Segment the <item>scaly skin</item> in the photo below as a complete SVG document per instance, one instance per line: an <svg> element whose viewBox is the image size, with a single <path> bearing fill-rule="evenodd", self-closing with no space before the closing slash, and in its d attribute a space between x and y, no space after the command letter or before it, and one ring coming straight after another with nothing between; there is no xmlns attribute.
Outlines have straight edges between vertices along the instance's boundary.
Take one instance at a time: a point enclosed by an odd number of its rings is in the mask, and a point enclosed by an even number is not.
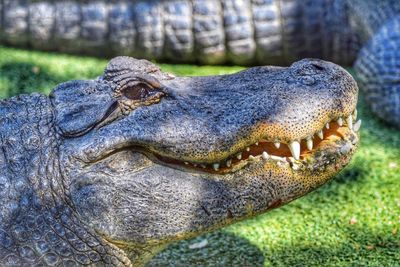
<svg viewBox="0 0 400 267"><path fill-rule="evenodd" d="M355 68L368 102L377 116L396 126L400 126L400 68L397 63L400 59L398 52L400 45L400 0L272 0L268 1L254 0L193 0L119 1L63 1L1 0L0 5L0 43L17 46L31 47L44 50L55 50L72 53L81 53L100 56L121 55L132 55L136 57L173 62L197 62L205 64L218 64L227 63L252 65L269 64L286 65L305 57L319 58L332 61L339 64L349 66L356 60Z"/></svg>
<svg viewBox="0 0 400 267"><path fill-rule="evenodd" d="M351 5L351 10L355 10L353 19L360 29L362 29L360 36L366 41L359 53L356 61L354 65L361 87L365 93L366 99L372 110L379 118L399 128L400 128L400 50L400 1L393 0L379 1L365 1L357 0L349 2Z"/></svg>
<svg viewBox="0 0 400 267"><path fill-rule="evenodd" d="M48 97L40 94L24 95L0 101L0 266L63 266L84 265L107 266L140 266L161 248L174 241L192 237L261 213L288 203L325 183L348 163L358 143L358 122L352 126L351 118L356 106L358 89L352 77L338 65L318 60L301 60L288 68L274 67L258 67L230 75L202 77L173 77L147 61L119 56L109 63L103 76L91 81L74 81L61 84ZM301 154L298 160L291 158L287 144L301 139ZM324 138L314 136L312 150L306 149L304 139L323 129ZM343 126L339 128L340 118L348 118ZM271 143L281 142L280 148L276 149ZM323 127L330 122L330 131Z"/></svg>
<svg viewBox="0 0 400 267"><path fill-rule="evenodd" d="M227 62L237 64L287 64L304 57L322 58L348 65L353 61L356 55L357 44L354 32L350 29L346 3L342 0L328 1L323 0L305 1L296 1L202 0L110 1L62 1L2 0L3 18L0 29L2 33L1 42L12 45L29 46L40 49L105 56L114 55L130 55L150 59L180 62L199 62L209 64L219 64Z"/></svg>

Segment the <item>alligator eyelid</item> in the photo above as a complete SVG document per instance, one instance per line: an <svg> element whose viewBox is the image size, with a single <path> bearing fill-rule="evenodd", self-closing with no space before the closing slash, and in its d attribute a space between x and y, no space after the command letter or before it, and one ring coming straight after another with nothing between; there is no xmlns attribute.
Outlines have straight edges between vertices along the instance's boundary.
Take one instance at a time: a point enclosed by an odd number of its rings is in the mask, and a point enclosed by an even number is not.
<svg viewBox="0 0 400 267"><path fill-rule="evenodd" d="M137 74L132 77L132 78L138 81L143 82L144 82L157 89L162 87L161 83L155 78L149 75L144 75L146 74L137 75Z"/></svg>
<svg viewBox="0 0 400 267"><path fill-rule="evenodd" d="M163 87L161 83L155 78L152 76L144 74L139 74L131 72L128 72L117 76L118 78L114 77L114 81L117 85L116 90L115 90L117 93L124 89L129 84L137 82L138 83L144 83L149 86L156 89L159 89Z"/></svg>
<svg viewBox="0 0 400 267"><path fill-rule="evenodd" d="M162 87L161 83L158 83L160 82L153 80L155 81L148 80L143 81L145 82L152 86L153 87L158 89Z"/></svg>

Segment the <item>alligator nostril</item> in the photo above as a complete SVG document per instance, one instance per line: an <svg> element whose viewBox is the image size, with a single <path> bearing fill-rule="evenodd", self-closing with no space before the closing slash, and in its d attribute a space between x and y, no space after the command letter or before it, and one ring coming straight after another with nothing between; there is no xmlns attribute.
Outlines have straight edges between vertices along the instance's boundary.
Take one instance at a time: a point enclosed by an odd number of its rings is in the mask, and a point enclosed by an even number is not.
<svg viewBox="0 0 400 267"><path fill-rule="evenodd" d="M300 81L301 81L302 84L307 85L311 85L315 84L315 79L313 77L309 76L305 76L303 77L302 77Z"/></svg>
<svg viewBox="0 0 400 267"><path fill-rule="evenodd" d="M311 63L312 66L316 69L321 71L325 69L324 67L315 63Z"/></svg>

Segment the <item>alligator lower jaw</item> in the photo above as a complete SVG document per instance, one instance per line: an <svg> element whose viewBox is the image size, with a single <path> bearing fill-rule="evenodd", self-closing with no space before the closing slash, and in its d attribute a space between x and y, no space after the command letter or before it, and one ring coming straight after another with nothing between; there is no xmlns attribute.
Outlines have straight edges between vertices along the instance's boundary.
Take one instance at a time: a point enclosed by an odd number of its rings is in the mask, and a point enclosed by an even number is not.
<svg viewBox="0 0 400 267"><path fill-rule="evenodd" d="M340 142L344 140L349 141L353 146L357 142L354 138L359 130L361 121L353 125L339 120L328 123L321 131L317 133L311 138L312 142L305 140L301 140L300 145L300 153L298 159L293 158L293 150L286 144L275 143L267 140L262 140L248 147L243 151L232 156L220 162L212 164L183 161L165 157L159 155L155 155L157 159L168 166L186 171L202 172L214 174L225 174L235 172L254 162L263 161L273 161L279 165L286 165L296 170L305 168L310 170L315 161L316 154L320 154L324 150L328 150L332 148L339 151L345 151L348 142ZM345 154L340 152L339 154Z"/></svg>

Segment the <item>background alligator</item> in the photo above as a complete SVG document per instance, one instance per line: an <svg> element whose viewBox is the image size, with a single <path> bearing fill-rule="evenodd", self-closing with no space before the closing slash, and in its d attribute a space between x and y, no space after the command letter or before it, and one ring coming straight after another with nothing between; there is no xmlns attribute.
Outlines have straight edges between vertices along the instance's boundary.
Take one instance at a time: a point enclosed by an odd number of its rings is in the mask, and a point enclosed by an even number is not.
<svg viewBox="0 0 400 267"><path fill-rule="evenodd" d="M40 49L105 56L118 55L131 55L142 58L176 62L198 62L208 64L232 63L237 64L275 64L286 65L305 57L321 58L347 66L355 62L355 69L368 102L377 116L396 126L400 125L400 58L398 50L400 46L400 2L396 0L266 0L178 0L134 1L54 1L2 0L0 4L0 42L11 45L29 47Z"/></svg>
<svg viewBox="0 0 400 267"><path fill-rule="evenodd" d="M323 184L347 164L357 145L360 121L356 122L357 85L351 76L339 66L319 60L302 60L289 67L256 67L231 75L199 77L175 77L162 71L151 62L118 56L109 63L103 76L91 81L72 81L60 85L48 96L39 94L23 95L0 101L0 266L91 265L139 266L158 250L170 242L191 237L264 212L288 203Z"/></svg>

